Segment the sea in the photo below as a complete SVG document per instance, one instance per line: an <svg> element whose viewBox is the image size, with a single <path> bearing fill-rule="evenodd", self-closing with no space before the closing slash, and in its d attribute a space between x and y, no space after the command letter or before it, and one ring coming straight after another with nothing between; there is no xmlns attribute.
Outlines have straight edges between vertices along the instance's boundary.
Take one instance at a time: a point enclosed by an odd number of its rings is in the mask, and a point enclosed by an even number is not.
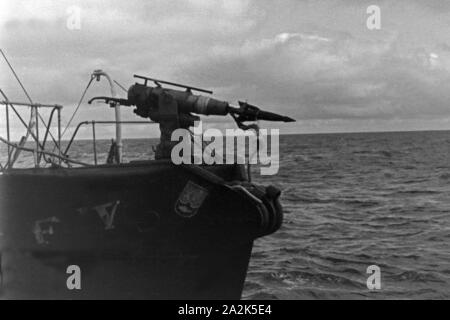
<svg viewBox="0 0 450 320"><path fill-rule="evenodd" d="M282 135L280 139L279 173L274 175L260 177L257 165L252 168L253 183L271 184L282 190L281 200L284 210L284 222L280 230L269 236L256 240L253 251L243 293L244 299L450 299L450 131L423 131L415 132L316 134ZM143 139L125 141L125 160L149 159L153 154L152 141ZM93 159L93 147L90 141L79 141L74 146L74 159ZM98 162L105 162L110 142L105 139L97 143ZM374 267L379 278L379 287L372 287ZM26 165L31 160L24 157L17 165Z"/></svg>

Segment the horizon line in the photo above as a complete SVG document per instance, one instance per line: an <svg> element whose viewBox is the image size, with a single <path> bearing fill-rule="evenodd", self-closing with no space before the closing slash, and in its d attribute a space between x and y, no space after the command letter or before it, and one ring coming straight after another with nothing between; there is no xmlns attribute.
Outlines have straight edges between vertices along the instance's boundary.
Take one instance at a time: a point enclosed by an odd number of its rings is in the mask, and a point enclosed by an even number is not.
<svg viewBox="0 0 450 320"><path fill-rule="evenodd" d="M347 131L325 132L310 132L284 133L280 133L279 136L305 135L322 135L345 134L368 134L379 133L377 134L386 133L408 133L431 132L445 132L450 131L450 127L449 129L428 129L406 130L389 130L381 131L377 130L371 131ZM134 140L155 139L159 139L159 137L138 137L128 138L124 137L123 140ZM93 138L81 138L80 139L76 139L73 141L91 141ZM110 138L99 138L95 140L97 141L108 140L115 139L112 137ZM69 142L71 139L62 139L61 142ZM11 140L10 143L18 143L20 140ZM33 140L28 140L27 142L33 142Z"/></svg>
<svg viewBox="0 0 450 320"><path fill-rule="evenodd" d="M325 132L313 132L307 133L309 132L285 133L280 133L279 136L303 135L316 135L349 134L353 134L376 133L401 133L424 132L443 132L450 131L450 127L449 129L429 129L407 130L401 130L371 131L347 131ZM137 137L133 138L122 138L128 140L159 139L159 137ZM93 138L82 138L80 139L76 139L73 141L89 141ZM115 138L101 138L96 141L105 140L110 140ZM70 141L70 139L65 139L61 142Z"/></svg>

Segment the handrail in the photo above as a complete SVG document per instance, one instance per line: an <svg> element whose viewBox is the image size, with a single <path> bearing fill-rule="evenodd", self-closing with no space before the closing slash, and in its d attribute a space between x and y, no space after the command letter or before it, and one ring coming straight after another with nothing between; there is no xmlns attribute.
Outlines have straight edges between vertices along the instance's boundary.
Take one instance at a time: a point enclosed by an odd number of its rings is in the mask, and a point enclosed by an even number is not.
<svg viewBox="0 0 450 320"><path fill-rule="evenodd" d="M77 133L81 126L89 123L89 121L83 121L85 122L80 122L77 126L66 148L66 149L63 153L63 155L67 155L68 152L72 144Z"/></svg>
<svg viewBox="0 0 450 320"><path fill-rule="evenodd" d="M45 161L49 162L46 158L45 146L48 136L51 136L60 156L58 157L61 162L61 127L60 129L61 112L62 106L57 104L45 104L29 102L16 102L10 101L2 90L0 88L0 92L4 99L5 100L0 100L0 106L5 105L6 109L7 140L2 139L9 143L11 142L10 137L10 129L9 108L12 109L20 121L27 130L27 134L31 135L36 144L35 153L35 166L39 167L42 157ZM11 149L11 144L8 144L8 157L6 165L3 166L3 170L13 167L14 163L22 150L27 150L27 148L23 149L24 142L26 141L26 137L23 137L19 145L15 145L14 150L14 155ZM29 107L36 110L35 115L36 118L33 125L35 131L33 132L32 128L24 121L20 114L16 109L16 107ZM55 111L57 111L58 121L57 125L58 131L58 136L57 141L50 132L53 116ZM40 108L52 108L47 125L45 122L37 111ZM42 143L39 138L39 118L44 125L45 129L44 139Z"/></svg>
<svg viewBox="0 0 450 320"><path fill-rule="evenodd" d="M12 105L10 104L17 106L36 107L49 108L55 108L62 109L63 107L63 106L56 104L45 104L35 103L17 102L1 100L0 103L2 105Z"/></svg>
<svg viewBox="0 0 450 320"><path fill-rule="evenodd" d="M0 105L5 105L7 109L10 106L24 126L29 130L30 129L15 109L14 106L22 106L36 108L42 107L45 108L52 108L49 118L45 134L42 143L39 140L37 133L35 134L31 131L30 132L33 138L36 142L36 148L28 148L10 141L9 132L9 115L7 123L8 139L0 137L0 141L4 143L8 146L8 161L6 166L2 166L1 171L6 170L10 167L12 167L11 159L11 155L15 150L19 152L21 151L32 152L35 157L35 165L38 166L42 155L47 162L52 162L45 158L46 155L60 159L60 165L62 161L68 164L72 163L85 166L92 166L89 164L68 158L68 153L77 135L80 128L84 125L92 124L95 164L96 166L97 164L95 125L98 124L156 124L152 121L83 121L78 124L67 146L63 153L61 144L60 113L62 106L55 104L26 103L24 102L14 102L7 100L0 100ZM55 144L59 154L53 152L45 151L44 147L46 143L54 113L54 111L57 111L58 119L58 140Z"/></svg>
<svg viewBox="0 0 450 320"><path fill-rule="evenodd" d="M52 108L51 113L50 112L47 128L51 128L50 127L53 119L54 113L55 111L60 109L54 108ZM42 149L45 150L45 146L47 141L48 135L50 133L50 129L46 130L42 144ZM58 131L60 131L59 129ZM40 157L39 158L40 160Z"/></svg>
<svg viewBox="0 0 450 320"><path fill-rule="evenodd" d="M89 164L79 161L71 159L64 155L59 155L51 152L45 151L44 150L38 151L35 149L19 146L18 144L9 142L3 138L1 137L0 136L0 141L14 148L15 148L35 154L36 152L39 153L45 154L63 160L64 162L77 164L85 166L91 166L93 165Z"/></svg>
<svg viewBox="0 0 450 320"><path fill-rule="evenodd" d="M93 136L94 161L96 165L97 163L96 142L96 136L95 125L98 124L157 124L156 122L150 121L98 121L92 120L90 121L85 121L78 123L77 127L76 127L68 144L66 147L65 151L63 153L64 156L67 156L69 150L72 145L79 130L83 125L87 125L92 124Z"/></svg>

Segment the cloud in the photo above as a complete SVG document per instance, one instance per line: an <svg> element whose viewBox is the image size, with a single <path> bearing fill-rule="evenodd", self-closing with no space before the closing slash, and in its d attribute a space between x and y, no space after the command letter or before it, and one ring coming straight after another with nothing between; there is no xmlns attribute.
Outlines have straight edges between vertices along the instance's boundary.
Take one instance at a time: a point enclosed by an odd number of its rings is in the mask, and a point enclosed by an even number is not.
<svg viewBox="0 0 450 320"><path fill-rule="evenodd" d="M446 62L441 57L444 53L438 54L422 47L404 47L395 35L384 40L361 39L347 34L323 35L284 32L258 41L247 40L240 46L223 46L212 49L207 59L186 69L185 73L196 74L204 81L227 89L229 97L236 95L271 106L278 106L280 111L291 114L299 119L346 119L437 118L449 116L448 102L450 98L450 75ZM219 79L213 75L220 71Z"/></svg>
<svg viewBox="0 0 450 320"><path fill-rule="evenodd" d="M290 130L298 131L305 127L326 131L330 123L344 131L362 128L382 128L393 119L409 128L414 123L427 123L433 128L444 128L450 115L448 104L450 96L450 56L448 7L434 2L430 3L399 1L394 3L381 0L382 31L368 31L365 25L367 3L358 1L300 1L286 0L283 5L264 0L231 0L204 1L198 0L150 1L48 1L8 0L0 3L0 42L35 101L60 103L66 106L64 121L69 118L93 70L101 67L126 86L134 82L132 74L137 73L213 89L218 97L234 102L243 99L308 122L289 125ZM1 67L0 86L13 100L23 100L24 96L3 62ZM86 119L113 118L113 113L105 107L83 105L76 120ZM81 30L69 30L66 26L69 6L78 6L81 10ZM95 83L88 96L107 93L108 87L103 83ZM134 119L134 114L126 109L124 119Z"/></svg>

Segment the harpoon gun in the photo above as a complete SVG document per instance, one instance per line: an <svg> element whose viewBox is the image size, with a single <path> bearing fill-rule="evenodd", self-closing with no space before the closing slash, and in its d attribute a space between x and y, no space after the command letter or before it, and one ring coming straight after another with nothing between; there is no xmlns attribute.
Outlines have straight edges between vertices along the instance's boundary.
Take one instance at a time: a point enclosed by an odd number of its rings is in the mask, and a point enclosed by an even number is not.
<svg viewBox="0 0 450 320"><path fill-rule="evenodd" d="M240 128L246 129L247 127L244 122L263 120L270 121L292 122L296 120L289 117L266 111L261 110L257 107L246 102L239 101L239 106L235 106L231 105L227 102L201 95L193 94L192 91L197 91L212 94L212 91L180 84L137 75L134 78L144 79L144 84L137 83L131 86L128 91L128 98L124 99L101 96L92 98L89 103L95 100L102 100L112 106L119 104L125 106L136 106L134 112L141 117L148 118L156 122L168 121L171 119L179 122L178 127L185 128L193 125L193 121L200 119L192 114L205 115L225 115L230 114L234 119ZM165 84L184 88L187 90L176 90L167 88L163 88L161 84ZM154 87L147 85L148 81L152 81L155 85Z"/></svg>

